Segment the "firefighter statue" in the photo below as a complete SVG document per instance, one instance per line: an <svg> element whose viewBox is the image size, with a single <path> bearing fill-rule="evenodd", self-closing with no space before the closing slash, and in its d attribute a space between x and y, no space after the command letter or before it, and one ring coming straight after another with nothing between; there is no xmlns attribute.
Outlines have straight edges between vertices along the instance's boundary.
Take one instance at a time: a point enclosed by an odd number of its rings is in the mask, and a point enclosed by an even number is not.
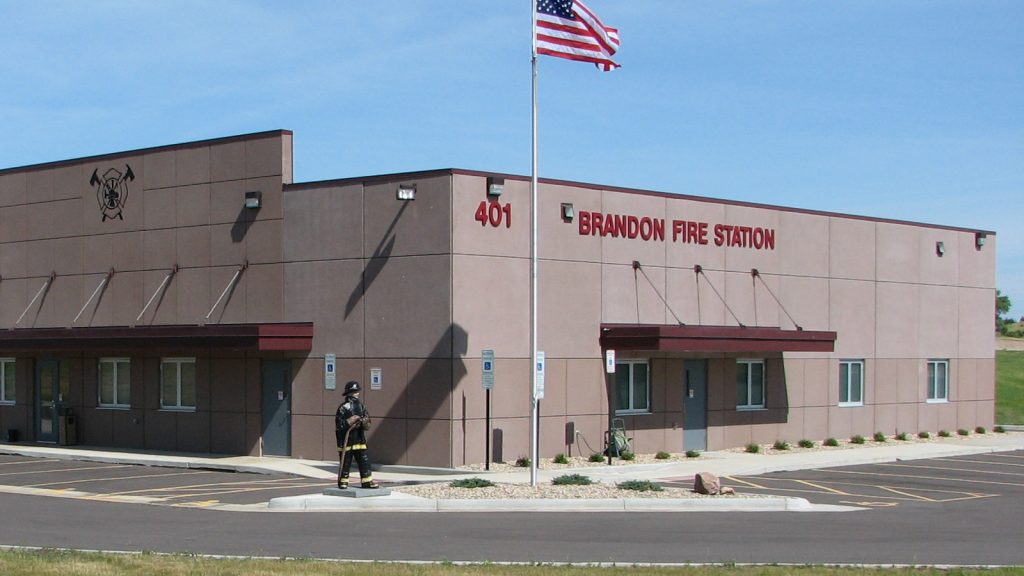
<svg viewBox="0 0 1024 576"><path fill-rule="evenodd" d="M361 480L361 487L374 489L380 487L373 479L367 448L365 433L370 428L370 417L364 405L359 398L361 387L357 381L350 381L345 385L344 392L345 398L336 411L336 434L339 456L338 488L346 490L349 486L349 477L352 460L354 457L359 469Z"/></svg>

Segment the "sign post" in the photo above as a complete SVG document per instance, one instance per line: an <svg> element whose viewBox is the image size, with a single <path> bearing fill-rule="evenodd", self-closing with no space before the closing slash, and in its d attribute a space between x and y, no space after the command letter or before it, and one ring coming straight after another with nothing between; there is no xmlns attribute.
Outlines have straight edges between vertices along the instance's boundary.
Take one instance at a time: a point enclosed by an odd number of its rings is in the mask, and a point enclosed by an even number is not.
<svg viewBox="0 0 1024 576"><path fill-rule="evenodd" d="M481 355L482 365L482 385L485 391L485 470L489 471L491 458L490 453L491 422L491 391L494 386L494 351L489 349L482 351Z"/></svg>

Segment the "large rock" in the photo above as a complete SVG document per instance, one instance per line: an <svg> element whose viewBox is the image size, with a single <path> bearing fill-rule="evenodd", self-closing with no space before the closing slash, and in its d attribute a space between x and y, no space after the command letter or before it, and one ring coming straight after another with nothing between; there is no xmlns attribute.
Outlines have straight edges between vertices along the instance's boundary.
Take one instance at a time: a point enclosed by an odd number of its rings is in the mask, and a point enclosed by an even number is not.
<svg viewBox="0 0 1024 576"><path fill-rule="evenodd" d="M709 472L698 472L694 478L694 491L700 494L711 495L716 495L721 493L721 484L719 478L715 475Z"/></svg>

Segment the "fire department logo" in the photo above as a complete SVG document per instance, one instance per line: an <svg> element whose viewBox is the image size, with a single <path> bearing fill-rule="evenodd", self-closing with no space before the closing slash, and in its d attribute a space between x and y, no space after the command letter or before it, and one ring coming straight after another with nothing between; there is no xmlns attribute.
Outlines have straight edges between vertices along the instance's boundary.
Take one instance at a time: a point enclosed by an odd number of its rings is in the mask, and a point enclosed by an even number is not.
<svg viewBox="0 0 1024 576"><path fill-rule="evenodd" d="M103 216L102 221L115 218L123 220L122 213L129 193L128 182L134 180L135 176L130 166L126 164L124 173L114 168L107 169L102 175L97 174L99 169L95 169L89 183L96 187L97 199Z"/></svg>

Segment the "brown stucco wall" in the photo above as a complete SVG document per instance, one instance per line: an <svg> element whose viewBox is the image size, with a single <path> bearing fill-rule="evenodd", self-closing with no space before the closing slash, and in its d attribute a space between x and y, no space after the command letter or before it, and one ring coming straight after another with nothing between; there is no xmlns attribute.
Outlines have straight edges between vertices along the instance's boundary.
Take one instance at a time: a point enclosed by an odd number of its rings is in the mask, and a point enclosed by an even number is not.
<svg viewBox="0 0 1024 576"><path fill-rule="evenodd" d="M284 311L284 267L282 263L282 182L291 181L291 132L277 131L105 155L0 171L0 328L28 328L281 322ZM38 358L61 358L67 367L68 384L63 404L76 410L80 443L136 448L256 454L260 447L259 357L229 351L152 349L143 353L120 350L26 352L22 350L0 350L0 356L17 358L17 405L0 407L0 430L17 429L22 439L34 439L34 364ZM195 356L197 364L197 406L195 412L159 411L159 364L161 356ZM97 409L97 359L104 356L129 357L132 363L131 409ZM126 181L127 197L118 216L103 217L92 176L114 169L126 176L129 166L134 178ZM237 270L245 263L249 264L211 317L205 318ZM263 207L257 211L243 209L245 191L262 191ZM53 280L32 306L28 304L53 273ZM177 269L163 291L156 290L176 265ZM110 270L114 271L107 284L90 299ZM154 301L142 317L136 319L154 293Z"/></svg>
<svg viewBox="0 0 1024 576"><path fill-rule="evenodd" d="M608 423L609 403L598 340L600 323L776 326L838 332L834 353L624 354L651 359L651 414L625 416L637 451L678 450L682 444L682 359L708 358L708 445L711 449L784 439L791 441L887 432L950 429L992 424L994 409L994 358L990 315L994 288L995 237L991 233L980 251L975 245L975 231L557 182L542 182L539 191L539 349L547 351L547 393L541 404L541 455L589 450L583 443L570 444L563 431L570 422L596 448ZM473 211L486 199L484 175L457 174L453 188L453 278L456 322L468 328L467 378L458 388L467 394L466 421L453 429L455 460L480 461L484 451L483 406L478 374L480 349L493 348L498 353L495 420L507 460L529 453L529 181L508 177L499 204L511 204L512 227L476 222ZM673 242L669 223L665 242L579 234L580 211L723 223L775 229L775 250ZM766 360L766 409L736 411L735 359L746 357ZM864 407L838 407L839 359L865 359ZM950 359L949 403L926 404L926 360ZM560 219L560 204L572 203L578 217L571 223ZM939 258L935 243L942 242L946 252ZM695 264L704 268L701 278L694 275ZM751 268L759 269L760 281L752 279Z"/></svg>
<svg viewBox="0 0 1024 576"><path fill-rule="evenodd" d="M464 369L465 330L453 324L450 233L451 176L443 174L418 177L306 184L291 187L285 192L284 267L287 280L285 315L287 321L313 321L316 327L312 353L294 381L293 430L293 455L331 460L336 457L333 416L346 381L359 380L364 386L363 398L375 419L369 438L375 461L419 465L451 465L452 386ZM337 355L338 388L325 390L322 362L326 353ZM417 194L415 201L397 201L396 189L399 184L416 184ZM382 389L372 391L368 379L372 368L382 369Z"/></svg>

